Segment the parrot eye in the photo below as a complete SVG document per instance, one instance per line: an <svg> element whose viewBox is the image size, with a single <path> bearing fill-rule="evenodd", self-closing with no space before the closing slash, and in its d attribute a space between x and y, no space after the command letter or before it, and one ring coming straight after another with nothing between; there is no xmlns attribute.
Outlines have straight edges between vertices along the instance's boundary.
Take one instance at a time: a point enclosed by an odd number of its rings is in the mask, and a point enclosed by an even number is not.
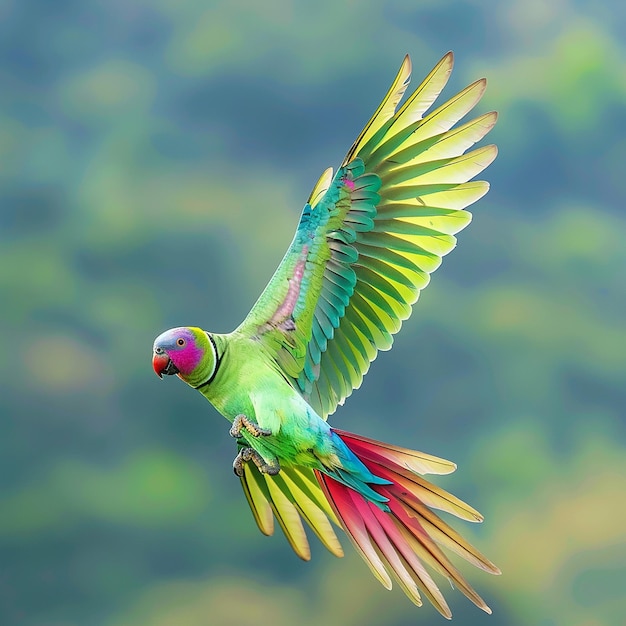
<svg viewBox="0 0 626 626"><path fill-rule="evenodd" d="M176 344L177 342L177 345L182 347L183 346L185 345L185 340L182 338L178 338Z"/></svg>

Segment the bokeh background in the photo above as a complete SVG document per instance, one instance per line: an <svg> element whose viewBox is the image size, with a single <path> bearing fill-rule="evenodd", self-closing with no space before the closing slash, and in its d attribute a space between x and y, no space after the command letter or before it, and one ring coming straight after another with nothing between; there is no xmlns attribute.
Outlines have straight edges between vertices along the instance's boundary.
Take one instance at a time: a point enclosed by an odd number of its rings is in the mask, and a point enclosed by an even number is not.
<svg viewBox="0 0 626 626"><path fill-rule="evenodd" d="M338 426L456 460L458 472L437 482L481 509L487 519L481 526L457 523L505 572L500 578L469 571L472 581L495 611L489 618L455 591L447 590L457 623L472 626L617 626L626 620L626 244L626 3L577 0L390 0L336 1L242 0L3 0L0 4L0 407L0 623L7 626L390 625L445 623L430 606L417 610L398 589L386 593L351 549L341 561L329 555L313 537L313 562L299 562L280 533L269 539L259 534L230 466L235 450L224 420L201 398L176 380L158 381L150 367L151 340L167 326L193 324L224 333L239 324L272 273L292 237L302 204L323 169L338 162L382 98L406 51L412 54L417 80L450 48L456 52L456 69L446 95L485 74L490 84L479 110L499 109L500 122L489 138L499 144L500 156L487 172L493 190L475 208L475 220L437 274L391 351L378 357L362 387L332 419Z"/></svg>

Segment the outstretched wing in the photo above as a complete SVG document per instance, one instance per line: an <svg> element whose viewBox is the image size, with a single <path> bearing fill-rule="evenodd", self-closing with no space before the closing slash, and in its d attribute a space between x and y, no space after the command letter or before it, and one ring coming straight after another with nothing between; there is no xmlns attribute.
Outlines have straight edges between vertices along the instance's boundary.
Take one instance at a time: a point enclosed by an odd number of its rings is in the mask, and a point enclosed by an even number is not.
<svg viewBox="0 0 626 626"><path fill-rule="evenodd" d="M498 152L494 144L465 152L486 135L496 122L496 112L488 113L453 129L454 125L476 105L485 90L486 80L478 80L424 117L448 80L453 64L453 54L447 53L400 108L396 109L410 81L411 65L408 55L381 105L356 140L334 178L328 169L317 183L303 211L294 240L274 276L238 330L262 342L285 375L322 417L331 414L360 383L379 350L390 349L393 336L400 328L442 257L455 247L455 234L469 223L472 215L464 209L488 192L488 182L470 180L491 163Z"/></svg>

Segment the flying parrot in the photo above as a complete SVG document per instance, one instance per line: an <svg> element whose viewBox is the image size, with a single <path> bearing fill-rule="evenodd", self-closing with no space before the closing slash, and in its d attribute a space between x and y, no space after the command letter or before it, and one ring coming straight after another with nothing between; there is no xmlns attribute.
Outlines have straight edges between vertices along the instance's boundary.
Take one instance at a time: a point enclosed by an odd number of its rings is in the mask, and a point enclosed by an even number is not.
<svg viewBox="0 0 626 626"><path fill-rule="evenodd" d="M233 465L259 529L271 536L276 518L297 556L309 560L310 550L302 519L332 554L344 555L331 523L342 528L378 580L390 590L392 574L408 597L419 607L424 594L444 617L451 618L449 606L427 568L444 576L485 612L492 612L443 552L447 548L488 573L498 574L500 570L436 514L437 509L474 523L483 520L480 514L468 505L424 479L425 474L449 474L457 468L451 461L332 428L326 420L361 383L379 350L387 350L442 257L455 247L455 235L472 220L466 208L488 192L488 182L470 180L495 160L497 147L489 145L465 152L493 128L498 114L491 112L454 127L480 100L487 82L481 78L426 115L452 74L453 53L446 54L404 103L398 107L410 81L411 61L407 55L385 98L353 144L335 175L331 167L322 174L305 204L294 239L273 277L242 324L228 335L209 332L197 327L172 328L154 341L152 364L157 375L175 375L202 394L232 424L229 434L237 440L238 452Z"/></svg>

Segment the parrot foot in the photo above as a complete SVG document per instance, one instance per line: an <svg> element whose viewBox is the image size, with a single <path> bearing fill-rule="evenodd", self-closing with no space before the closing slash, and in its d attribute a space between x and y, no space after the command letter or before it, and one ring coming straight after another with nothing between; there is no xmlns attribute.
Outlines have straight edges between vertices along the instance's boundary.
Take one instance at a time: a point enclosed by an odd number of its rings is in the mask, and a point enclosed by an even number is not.
<svg viewBox="0 0 626 626"><path fill-rule="evenodd" d="M270 475L277 475L280 471L280 466L277 458L273 463L269 463L254 449L249 447L245 447L240 450L233 463L233 470L236 475L240 477L243 476L243 467L245 463L252 461L258 468L261 473L266 473Z"/></svg>
<svg viewBox="0 0 626 626"><path fill-rule="evenodd" d="M236 416L231 427L229 432L230 436L236 439L242 437L242 431L245 430L254 437L269 436L273 433L270 430L262 428L248 419L245 415L241 414Z"/></svg>

